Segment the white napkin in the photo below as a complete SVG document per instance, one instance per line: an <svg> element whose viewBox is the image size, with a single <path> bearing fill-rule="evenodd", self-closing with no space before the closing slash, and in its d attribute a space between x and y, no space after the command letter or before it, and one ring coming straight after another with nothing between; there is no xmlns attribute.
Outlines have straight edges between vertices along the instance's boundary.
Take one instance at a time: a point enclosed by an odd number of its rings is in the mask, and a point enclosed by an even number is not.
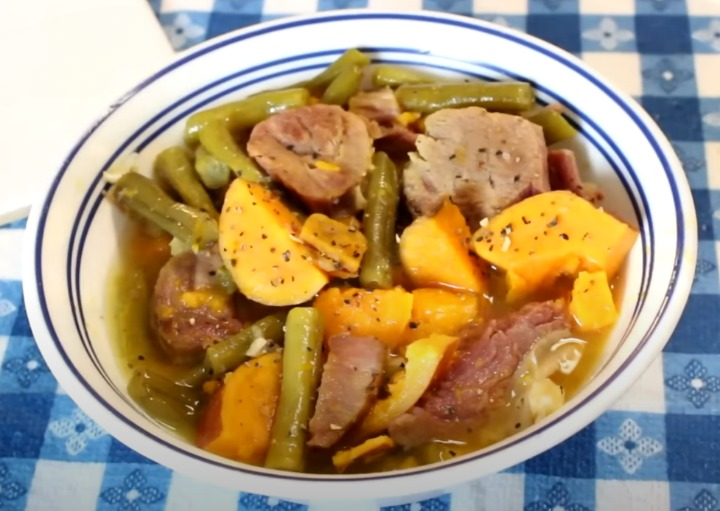
<svg viewBox="0 0 720 511"><path fill-rule="evenodd" d="M15 0L0 2L0 20L4 21L0 35L0 224L23 217L57 171L76 141L111 104L143 79L172 58L173 50L146 0Z"/></svg>

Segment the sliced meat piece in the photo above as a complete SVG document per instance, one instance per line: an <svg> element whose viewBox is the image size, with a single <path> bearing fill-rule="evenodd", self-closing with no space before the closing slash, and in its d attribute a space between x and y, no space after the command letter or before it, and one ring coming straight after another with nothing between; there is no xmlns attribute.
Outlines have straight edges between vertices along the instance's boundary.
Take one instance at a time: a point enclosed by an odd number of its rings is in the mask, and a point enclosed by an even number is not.
<svg viewBox="0 0 720 511"><path fill-rule="evenodd" d="M172 257L162 268L155 285L151 305L151 323L161 345L168 355L176 361L191 361L201 356L205 348L241 330L242 325L237 316L232 297L212 285L212 276L223 264L215 246L212 250L202 251L197 254L189 252Z"/></svg>
<svg viewBox="0 0 720 511"><path fill-rule="evenodd" d="M450 439L460 431L474 428L485 418L486 412L496 405L504 402L513 383L513 376L521 360L538 339L552 332L570 328L564 305L561 301L532 302L516 312L490 322L486 325L476 324L467 326L460 332L461 342L456 355L446 375L422 400L414 409L393 421L389 427L390 434L399 444L410 446L436 440Z"/></svg>
<svg viewBox="0 0 720 511"><path fill-rule="evenodd" d="M366 120L369 134L374 141L376 149L397 157L401 157L415 149L417 133L400 123L398 119L401 113L401 109L392 89L386 88L380 90L360 92L349 100L349 110Z"/></svg>
<svg viewBox="0 0 720 511"><path fill-rule="evenodd" d="M356 114L383 125L391 124L396 121L401 112L399 104L392 89L387 88L373 91L361 92L350 98L348 105L349 111Z"/></svg>
<svg viewBox="0 0 720 511"><path fill-rule="evenodd" d="M248 152L268 174L298 195L300 199L313 209L333 204L344 194L360 182L371 165L373 147L365 122L358 116L334 105L317 104L279 113L256 125L252 131L247 146Z"/></svg>
<svg viewBox="0 0 720 511"><path fill-rule="evenodd" d="M502 113L491 113L479 107L439 110L425 119L426 134L418 136L416 143L417 153L410 153L410 163L404 173L404 190L409 207L415 215L432 216L446 198L451 198L460 208L473 231L481 219L494 215L506 207L528 196L550 190L547 166L547 151L542 128L521 117Z"/></svg>
<svg viewBox="0 0 720 511"><path fill-rule="evenodd" d="M394 125L387 127L384 126L380 127L381 133L375 141L375 146L378 151L383 151L394 157L401 158L415 149L418 134L402 124L396 123Z"/></svg>
<svg viewBox="0 0 720 511"><path fill-rule="evenodd" d="M566 149L558 149L548 151L548 165L550 184L552 190L568 190L585 199L592 202L600 202L603 198L603 194L594 184L588 183L583 183L579 171L574 151Z"/></svg>
<svg viewBox="0 0 720 511"><path fill-rule="evenodd" d="M367 410L377 394L381 380L384 361L386 356L386 346L374 337L357 337L347 334L338 334L328 340L329 353L322 374L315 411L309 423L310 440L307 445L326 448L336 443L345 433Z"/></svg>

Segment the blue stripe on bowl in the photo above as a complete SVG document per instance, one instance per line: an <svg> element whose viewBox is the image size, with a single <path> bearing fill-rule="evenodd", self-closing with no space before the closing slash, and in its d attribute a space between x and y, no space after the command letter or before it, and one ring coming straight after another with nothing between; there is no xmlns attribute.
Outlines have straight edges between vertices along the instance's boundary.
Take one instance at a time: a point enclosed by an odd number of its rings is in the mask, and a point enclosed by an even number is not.
<svg viewBox="0 0 720 511"><path fill-rule="evenodd" d="M38 226L38 240L34 262L38 277L38 294L44 319L55 345L68 367L94 398L121 421L144 434L148 434L126 418L117 414L99 394L88 384L71 363L59 340L50 316L42 285L42 263L43 233L45 228L48 209L66 170L79 150L96 129L121 105L146 86L188 62L218 48L252 37L297 26L310 25L356 19L395 19L414 20L458 27L488 33L510 40L539 52L564 64L595 85L611 98L632 118L648 139L661 162L670 186L676 209L678 240L674 263L675 272L663 303L660 308L653 324L639 344L614 375L569 413L575 414L584 409L586 405L616 378L617 374L631 362L643 348L654 333L656 324L676 290L677 277L681 269L685 234L682 220L685 214L680 201L680 191L672 177L671 166L657 142L653 140L650 131L627 103L574 60L563 54L557 54L538 43L493 27L479 26L474 21L445 18L438 18L424 14L366 13L347 13L315 19L294 20L254 30L247 30L238 35L204 47L174 63L148 79L114 105L109 113L94 126L72 151L53 182L43 207ZM230 463L222 463L211 461L176 447L153 435L154 440L168 448L205 462L224 467L233 468L242 472L254 472ZM518 439L501 448L490 449L473 457L454 461L449 464L462 464L496 452L526 440ZM270 476L285 479L330 481L338 478L316 477L305 477L289 474L277 475ZM365 476L361 479L383 479L401 476L392 474ZM562 419L556 419L544 425L532 434L537 435ZM433 465L413 472L425 472L437 470Z"/></svg>

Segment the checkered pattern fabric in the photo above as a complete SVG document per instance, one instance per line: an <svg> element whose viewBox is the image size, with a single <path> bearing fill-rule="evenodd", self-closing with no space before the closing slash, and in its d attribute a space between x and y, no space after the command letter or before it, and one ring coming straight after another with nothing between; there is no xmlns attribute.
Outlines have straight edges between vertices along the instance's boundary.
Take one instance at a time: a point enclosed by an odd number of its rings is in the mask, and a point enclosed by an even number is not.
<svg viewBox="0 0 720 511"><path fill-rule="evenodd" d="M335 504L286 502L265 496L215 488L173 473L123 446L90 420L64 393L50 373L33 340L22 301L19 250L24 234L24 221L0 227L0 509L198 510L289 511L344 509L395 511L499 510L568 511L640 509L711 511L720 510L720 281L718 277L718 253L720 234L720 2L713 0L349 0L149 0L170 41L178 51L233 29L286 15L338 8L431 9L479 17L526 31L573 52L634 97L649 111L672 141L691 183L699 219L699 260L693 288L685 314L666 349L628 393L598 420L560 445L505 472L481 478L420 501L403 497L392 500Z"/></svg>

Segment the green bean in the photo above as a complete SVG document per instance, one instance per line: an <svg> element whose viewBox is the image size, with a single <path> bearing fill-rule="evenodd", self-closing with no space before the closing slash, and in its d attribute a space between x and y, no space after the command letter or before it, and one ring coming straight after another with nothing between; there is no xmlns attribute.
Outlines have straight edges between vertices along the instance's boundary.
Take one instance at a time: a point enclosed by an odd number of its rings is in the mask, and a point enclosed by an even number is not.
<svg viewBox="0 0 720 511"><path fill-rule="evenodd" d="M283 366L281 390L271 433L271 440L265 463L268 468L300 472L304 471L307 429L312 407L316 396L321 370L323 331L322 318L318 310L311 307L297 307L290 310L287 317L286 332L283 354Z"/></svg>
<svg viewBox="0 0 720 511"><path fill-rule="evenodd" d="M118 205L132 211L157 226L188 246L205 248L218 240L218 226L216 221L207 213L174 201L152 180L135 172L128 172L120 177L111 189L110 193Z"/></svg>
<svg viewBox="0 0 720 511"><path fill-rule="evenodd" d="M406 84L413 84L436 83L438 79L427 73L417 70L411 68L393 65L376 65L372 71L372 81L374 86L379 87L394 87Z"/></svg>
<svg viewBox="0 0 720 511"><path fill-rule="evenodd" d="M199 139L201 146L205 148L208 152L220 161L228 165L237 176L249 181L258 182L268 181L266 177L250 157L242 146L236 142L227 125L221 121L210 121L199 133Z"/></svg>
<svg viewBox="0 0 720 511"><path fill-rule="evenodd" d="M454 108L472 106L478 106L495 111L515 113L530 109L534 105L535 99L534 90L529 83L519 82L473 82L468 83L417 85L402 85L396 91L396 97L403 110L424 113L429 113L446 108Z"/></svg>
<svg viewBox="0 0 720 511"><path fill-rule="evenodd" d="M217 218L219 214L206 190L203 186L196 174L191 160L186 150L179 146L173 146L158 154L154 163L154 170L159 177L167 182L180 196L185 204L207 212L212 218Z"/></svg>
<svg viewBox="0 0 720 511"><path fill-rule="evenodd" d="M122 354L122 358L129 361L136 361L140 357L148 356L148 346L152 347L150 326L150 302L152 290L148 285L144 271L140 268L131 267L126 271L119 272L114 279L114 287L117 291L117 296L124 297L116 303L117 310L116 323L120 330L122 342L119 347Z"/></svg>
<svg viewBox="0 0 720 511"><path fill-rule="evenodd" d="M362 68L370 63L370 59L363 53L356 49L349 49L340 56L320 73L306 83L308 89L314 92L324 90L346 67L357 66Z"/></svg>
<svg viewBox="0 0 720 511"><path fill-rule="evenodd" d="M231 170L229 166L211 154L201 145L196 149L195 156L195 169L204 186L209 189L214 190L224 187L230 182Z"/></svg>
<svg viewBox="0 0 720 511"><path fill-rule="evenodd" d="M196 366L188 370L176 380L178 385L197 387L209 379L219 377L227 372L235 369L248 358L246 354L254 340L258 338L263 338L271 342L280 343L283 338L284 317L283 313L275 313L259 320L240 332L219 342L207 348L203 361Z"/></svg>
<svg viewBox="0 0 720 511"><path fill-rule="evenodd" d="M377 288L389 288L393 285L391 260L395 242L395 229L400 191L400 187L397 170L391 159L383 152L376 152L373 158L374 168L370 177L368 188L368 199L363 220L363 231L366 237L368 246L361 263L360 274L360 282L363 287L372 289Z"/></svg>
<svg viewBox="0 0 720 511"><path fill-rule="evenodd" d="M211 346L206 350L203 364L211 374L217 376L234 369L242 363L247 357L246 352L256 338L261 338L278 343L282 340L284 322L282 314L277 313L264 318L238 333L218 343Z"/></svg>
<svg viewBox="0 0 720 511"><path fill-rule="evenodd" d="M235 133L249 128L272 115L289 109L308 105L310 100L310 94L308 90L303 88L295 88L264 92L241 100L224 104L213 108L200 111L195 113L188 118L185 129L185 138L188 143L193 144L197 143L199 131L205 127L211 120L220 120L226 122L231 132Z"/></svg>
<svg viewBox="0 0 720 511"><path fill-rule="evenodd" d="M575 129L560 112L550 108L546 108L533 115L528 117L528 120L542 127L545 139L547 145L551 145L560 141L571 138L578 133Z"/></svg>
<svg viewBox="0 0 720 511"><path fill-rule="evenodd" d="M350 98L357 93L362 77L362 67L355 65L349 66L342 70L328 86L323 94L321 101L327 104L332 104L341 106L345 106Z"/></svg>
<svg viewBox="0 0 720 511"><path fill-rule="evenodd" d="M200 395L199 391L177 384L161 375L148 369L133 374L128 384L128 393L133 400L151 416L166 424L174 429L180 429L187 425L189 421L196 418L200 401Z"/></svg>

